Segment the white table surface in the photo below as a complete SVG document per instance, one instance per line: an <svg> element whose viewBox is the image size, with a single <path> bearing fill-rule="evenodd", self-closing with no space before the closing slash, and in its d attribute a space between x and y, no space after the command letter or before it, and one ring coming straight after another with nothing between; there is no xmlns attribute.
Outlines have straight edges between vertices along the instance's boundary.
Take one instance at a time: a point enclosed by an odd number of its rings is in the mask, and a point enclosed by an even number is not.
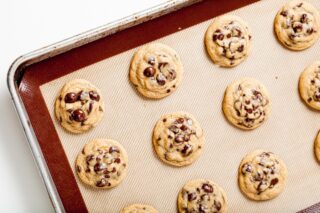
<svg viewBox="0 0 320 213"><path fill-rule="evenodd" d="M0 178L0 212L28 212L32 213L43 212L54 212L49 199L44 185L39 174L26 140L21 126L10 99L6 81L7 70L14 59L23 54L72 36L85 31L110 22L158 4L166 0L143 0L135 1L131 0L101 1L57 0L53 1L43 0L0 0L0 7L0 116L0 162L1 167Z"/></svg>

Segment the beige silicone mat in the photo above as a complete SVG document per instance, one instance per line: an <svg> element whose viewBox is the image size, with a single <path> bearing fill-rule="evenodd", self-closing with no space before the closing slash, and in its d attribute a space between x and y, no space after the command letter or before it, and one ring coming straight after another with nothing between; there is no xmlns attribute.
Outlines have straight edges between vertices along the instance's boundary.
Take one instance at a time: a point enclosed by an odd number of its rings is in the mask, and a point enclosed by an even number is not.
<svg viewBox="0 0 320 213"><path fill-rule="evenodd" d="M233 12L248 22L253 31L253 51L245 62L235 68L227 69L216 67L206 55L203 39L206 30L211 21L207 21L158 40L174 48L180 54L185 70L183 81L177 91L170 96L161 100L148 100L140 97L128 81L128 70L131 58L136 48L91 65L41 86L41 90L68 158L70 164L73 169L76 156L87 142L93 139L102 137L116 139L126 147L129 158L129 168L127 177L119 186L111 190L95 190L85 186L76 178L84 200L90 212L99 212L116 213L123 207L132 203L150 203L162 213L176 213L176 198L181 187L190 179L201 178L211 179L225 189L229 202L229 212L292 212L320 202L320 167L313 154L313 141L320 126L320 112L313 111L306 107L299 97L297 87L298 79L302 69L320 57L320 41L311 48L301 52L295 52L284 49L277 41L273 33L273 22L276 12L287 0L265 0ZM166 165L159 161L153 152L151 140L153 127L160 115L181 110L192 113L199 121L205 133L206 143L201 157L192 165L184 168L174 168ZM90 81L101 89L106 105L105 115L101 123L90 132L79 135L73 135L64 131L55 120L53 112L54 100L64 83L75 78L83 78ZM247 199L240 192L237 182L237 170L242 157L249 152L259 148L277 153L286 162L289 172L287 185L283 193L275 199L264 202L254 202ZM262 81L269 91L273 102L273 109L270 119L259 128L252 131L242 131L230 125L223 116L221 104L225 89L231 81L246 76L250 76ZM320 0L310 0L316 7L320 8Z"/></svg>

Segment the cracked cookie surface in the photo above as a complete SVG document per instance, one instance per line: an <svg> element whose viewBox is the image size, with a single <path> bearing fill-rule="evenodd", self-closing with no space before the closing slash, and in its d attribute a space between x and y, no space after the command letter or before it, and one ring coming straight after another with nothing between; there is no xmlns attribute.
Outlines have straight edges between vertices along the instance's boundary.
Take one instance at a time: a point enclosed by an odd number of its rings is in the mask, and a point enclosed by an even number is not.
<svg viewBox="0 0 320 213"><path fill-rule="evenodd" d="M179 213L226 213L228 208L227 198L225 193L223 189L212 181L210 180L198 179L196 180L192 180L186 183L180 191L178 197L178 207Z"/></svg>
<svg viewBox="0 0 320 213"><path fill-rule="evenodd" d="M299 90L301 98L304 100L307 105L314 109L319 110L320 110L320 61L316 61L310 65L301 73L299 81Z"/></svg>
<svg viewBox="0 0 320 213"><path fill-rule="evenodd" d="M287 170L286 166L282 160L272 152L268 152L261 150L256 150L251 153L245 156L242 161L239 167L238 174L238 178L239 186L241 190L248 198L259 201L272 199L279 195L284 189L287 178Z"/></svg>
<svg viewBox="0 0 320 213"><path fill-rule="evenodd" d="M132 59L130 69L129 76L130 80L139 92L144 96L149 98L158 99L163 98L173 93L177 89L181 82L183 73L183 67L180 59L178 55L175 50L166 45L159 43L152 43L144 46L139 49L134 55Z"/></svg>
<svg viewBox="0 0 320 213"><path fill-rule="evenodd" d="M314 6L309 3L305 1L298 0L294 0L289 2L280 9L275 18L274 24L274 28L279 41L287 48L293 50L303 50L310 47L317 41L319 37L320 17L318 10Z"/></svg>
<svg viewBox="0 0 320 213"><path fill-rule="evenodd" d="M226 118L234 125L239 128L246 130L251 130L256 128L260 126L269 116L271 112L271 100L267 91L265 87L258 81L252 78L242 78L231 83L226 89L222 107Z"/></svg>
<svg viewBox="0 0 320 213"><path fill-rule="evenodd" d="M76 171L80 179L86 184L95 188L106 189L112 188L120 184L126 175L128 166L128 159L127 154L125 150L121 144L114 140L108 139L95 139L85 145L83 149L78 155L76 161Z"/></svg>
<svg viewBox="0 0 320 213"><path fill-rule="evenodd" d="M120 213L158 213L158 211L153 207L149 205L143 204L133 204L131 205L126 207L121 210Z"/></svg>
<svg viewBox="0 0 320 213"><path fill-rule="evenodd" d="M153 133L153 146L156 153L159 158L164 162L171 165L180 167L188 165L194 162L198 158L202 151L204 144L204 135L199 123L191 114L183 112L175 112L177 113L168 114L164 115L159 119L154 128Z"/></svg>
<svg viewBox="0 0 320 213"><path fill-rule="evenodd" d="M89 82L85 80L81 79L75 79L65 84L55 102L55 115L57 119L60 123L62 127L68 131L74 133L81 133L85 132L89 130L93 127L102 119L104 111L104 103L102 99L100 90Z"/></svg>
<svg viewBox="0 0 320 213"><path fill-rule="evenodd" d="M251 51L251 43L252 37L251 32L249 28L245 22L239 17L232 15L224 15L214 19L212 24L209 27L205 35L205 43L207 51L210 57L214 63L222 67L232 67L236 66L245 60Z"/></svg>

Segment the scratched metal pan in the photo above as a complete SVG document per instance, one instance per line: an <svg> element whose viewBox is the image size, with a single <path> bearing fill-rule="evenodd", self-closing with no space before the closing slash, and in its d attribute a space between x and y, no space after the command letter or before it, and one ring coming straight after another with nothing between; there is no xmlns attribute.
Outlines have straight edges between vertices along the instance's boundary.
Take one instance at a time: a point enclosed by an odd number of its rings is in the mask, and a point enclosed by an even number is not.
<svg viewBox="0 0 320 213"><path fill-rule="evenodd" d="M14 105L18 114L32 152L41 174L54 208L56 212L89 212L82 197L75 179L47 108L39 87L44 84L81 68L149 42L163 37L210 19L214 17L250 4L258 0L227 0L223 1L213 0L171 0L141 12L111 23L80 34L73 37L24 55L16 59L9 69L7 81ZM320 205L316 204L304 212L320 212ZM157 29L157 33L144 33L153 31L153 29Z"/></svg>

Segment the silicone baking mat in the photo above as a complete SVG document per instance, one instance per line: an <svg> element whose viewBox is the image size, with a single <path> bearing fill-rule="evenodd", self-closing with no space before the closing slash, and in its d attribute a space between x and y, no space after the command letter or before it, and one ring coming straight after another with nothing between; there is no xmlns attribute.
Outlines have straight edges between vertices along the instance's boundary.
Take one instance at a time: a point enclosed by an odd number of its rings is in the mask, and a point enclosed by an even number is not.
<svg viewBox="0 0 320 213"><path fill-rule="evenodd" d="M129 160L128 175L119 186L111 190L96 190L86 186L76 177L77 183L89 212L117 212L123 207L132 203L144 203L151 204L161 212L166 213L176 212L176 198L181 187L190 179L203 178L211 179L225 189L228 199L230 212L294 212L320 201L320 165L316 162L313 152L313 142L320 125L320 117L319 112L312 111L300 100L297 87L299 75L307 65L319 58L320 49L319 42L311 48L301 52L295 52L285 49L277 42L273 30L273 22L275 15L286 0L265 0L230 13L241 16L251 27L253 36L253 50L248 59L238 66L231 69L220 68L214 65L206 54L203 40L205 32L212 20L206 21L157 40L174 48L180 56L185 70L182 83L176 92L166 98L159 100L151 100L141 97L129 82L128 73L131 58L137 48L127 51L78 70L41 86L40 89L71 167L75 175L74 163L77 155L85 144L95 138L111 138L120 142L128 152ZM205 133L206 141L203 152L198 160L190 166L179 168L170 167L160 162L153 152L151 139L153 127L162 114L183 110L190 113L198 119ZM54 101L64 83L75 78L87 79L100 88L105 102L105 114L98 126L85 134L75 135L65 132L55 120L53 112ZM272 200L264 202L249 201L239 190L237 182L237 172L239 164L244 155L255 149L263 149L274 152L284 160L288 168L288 179L286 188L280 196ZM252 131L242 131L229 124L223 116L221 105L225 89L232 81L246 76L253 77L260 81L267 87L273 102L272 116L260 127ZM310 0L319 9L320 1Z"/></svg>

